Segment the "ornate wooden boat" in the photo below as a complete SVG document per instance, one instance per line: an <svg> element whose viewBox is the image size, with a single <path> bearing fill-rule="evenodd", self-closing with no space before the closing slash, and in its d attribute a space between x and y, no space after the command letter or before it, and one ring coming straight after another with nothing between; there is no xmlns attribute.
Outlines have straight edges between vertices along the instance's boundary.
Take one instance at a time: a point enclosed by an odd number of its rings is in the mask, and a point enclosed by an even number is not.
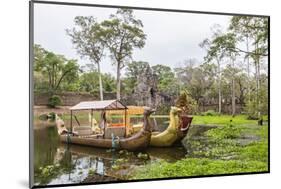
<svg viewBox="0 0 281 189"><path fill-rule="evenodd" d="M182 113L181 109L176 107L172 107L171 110L169 117L170 119L170 124L168 128L164 131L162 132L158 132L157 129L157 122L158 121L154 120L154 128L151 130L156 130L156 132L152 132L152 140L153 140L150 145L152 146L159 147L166 147L171 146L180 142L186 135L188 131L192 121L192 116L187 115ZM126 131L128 135L131 135L137 132L143 127L143 123L139 121L141 120L139 118L144 112L144 107L140 106L128 106L127 113L126 117L125 115L124 117L124 111L120 110L113 110L107 111L107 115L117 115L123 119L124 120L122 121L126 123Z"/></svg>
<svg viewBox="0 0 281 189"><path fill-rule="evenodd" d="M70 109L71 118L70 125L70 131L67 130L62 119L56 116L56 123L60 137L61 141L66 143L84 145L96 147L107 148L125 149L132 151L146 148L149 145L151 137L151 125L149 120L149 116L155 111L150 108L145 108L143 115L143 127L140 131L130 137L126 132L126 120L124 125L115 123L111 124L107 122L106 117L106 111L115 110L124 110L124 116L126 116L127 107L117 100L109 100L105 101L101 101L81 102L75 106ZM76 116L73 116L73 111L77 111L78 110L91 110L91 122L90 126L81 126ZM93 110L97 111L101 111L101 118L100 123L102 123L98 132L95 125L95 120L93 117ZM78 125L73 128L72 117L74 117Z"/></svg>
<svg viewBox="0 0 281 189"><path fill-rule="evenodd" d="M168 127L165 131L161 132L156 132L152 133L150 144L150 146L159 147L168 147L173 145L184 138L186 135L190 126L192 120L191 116L184 115L180 115L181 111L181 109L176 107L171 107L170 114L169 113L170 122Z"/></svg>

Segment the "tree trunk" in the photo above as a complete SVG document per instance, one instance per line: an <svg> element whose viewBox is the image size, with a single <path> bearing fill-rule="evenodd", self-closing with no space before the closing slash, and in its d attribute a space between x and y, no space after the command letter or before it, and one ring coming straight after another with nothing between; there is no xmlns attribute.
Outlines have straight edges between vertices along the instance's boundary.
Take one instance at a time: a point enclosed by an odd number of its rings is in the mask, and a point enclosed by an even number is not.
<svg viewBox="0 0 281 189"><path fill-rule="evenodd" d="M50 70L48 70L49 84L49 89L53 88L52 87L51 75Z"/></svg>
<svg viewBox="0 0 281 189"><path fill-rule="evenodd" d="M56 91L59 87L64 77L71 71L72 71L73 68L70 68L70 69L64 72L60 78L58 82L54 87L54 91Z"/></svg>
<svg viewBox="0 0 281 189"><path fill-rule="evenodd" d="M54 68L54 62L52 65L52 91L53 91L55 87L54 78L54 73L55 75L54 71L55 73Z"/></svg>
<svg viewBox="0 0 281 189"><path fill-rule="evenodd" d="M258 117L262 116L261 115L260 100L260 67L259 56L257 59L257 101Z"/></svg>
<svg viewBox="0 0 281 189"><path fill-rule="evenodd" d="M232 82L232 116L236 115L235 114L236 105L235 102L235 82L233 77Z"/></svg>
<svg viewBox="0 0 281 189"><path fill-rule="evenodd" d="M220 71L221 67L220 69L220 64L219 60L217 60L218 68L218 99L219 97L218 101L219 99L218 105L219 103L218 113L221 114L221 100L222 102L221 95L221 69Z"/></svg>
<svg viewBox="0 0 281 189"><path fill-rule="evenodd" d="M235 98L235 76L234 78L235 74L233 71L232 78L232 116L236 115L235 114L236 109ZM234 59L232 59L232 67L234 70Z"/></svg>
<svg viewBox="0 0 281 189"><path fill-rule="evenodd" d="M250 58L248 55L247 60L247 80L248 78L247 85L248 85L247 89L248 87L247 92L248 98L248 102L250 105L251 99L251 93L250 78ZM247 52L249 52L249 38L247 35L246 40L246 44Z"/></svg>
<svg viewBox="0 0 281 189"><path fill-rule="evenodd" d="M100 65L101 64L97 63L98 68L99 80L99 84L100 96L100 100L103 100L103 90L102 79L102 75L100 69Z"/></svg>
<svg viewBox="0 0 281 189"><path fill-rule="evenodd" d="M117 63L117 87L116 96L117 100L120 100L121 98L120 93L121 89L121 85L120 72L120 64L122 63L118 62Z"/></svg>
<svg viewBox="0 0 281 189"><path fill-rule="evenodd" d="M247 75L249 79L250 76L250 59L248 55L247 60ZM247 35L246 40L246 44L247 52L249 52L249 40Z"/></svg>
<svg viewBox="0 0 281 189"><path fill-rule="evenodd" d="M259 57L260 56L256 55L255 59L256 75L256 101L257 115L259 118L260 114L260 101L259 97L260 89L260 66ZM255 46L255 49L256 47L255 51L257 54L258 45L257 43Z"/></svg>

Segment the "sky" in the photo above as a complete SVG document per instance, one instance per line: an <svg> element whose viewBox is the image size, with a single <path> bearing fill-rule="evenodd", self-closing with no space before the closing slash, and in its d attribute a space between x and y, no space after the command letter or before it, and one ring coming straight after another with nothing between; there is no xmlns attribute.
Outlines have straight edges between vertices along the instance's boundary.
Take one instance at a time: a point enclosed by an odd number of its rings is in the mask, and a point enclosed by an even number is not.
<svg viewBox="0 0 281 189"><path fill-rule="evenodd" d="M133 56L133 60L138 61L145 61L152 65L162 64L174 68L180 66L186 59L195 58L200 62L206 54L205 50L198 46L205 38L211 37L210 29L213 25L217 24L221 25L223 29L227 28L229 21L231 17L222 15L199 14L191 13L165 12L160 11L134 10L134 14L136 18L141 20L144 26L143 29L147 37L145 46L141 49L134 49ZM57 54L61 54L70 59L77 59L81 66L91 62L84 58L80 58L80 55L75 50L70 38L66 33L65 29L70 29L74 27L74 18L77 16L92 16L96 17L98 21L102 21L108 18L110 14L115 14L117 9L112 8L88 7L60 5L40 4L35 4L34 9L34 43L39 44L44 48ZM115 76L116 68L109 57L105 57L101 63L101 71L104 73L111 73ZM124 74L125 68L122 73Z"/></svg>

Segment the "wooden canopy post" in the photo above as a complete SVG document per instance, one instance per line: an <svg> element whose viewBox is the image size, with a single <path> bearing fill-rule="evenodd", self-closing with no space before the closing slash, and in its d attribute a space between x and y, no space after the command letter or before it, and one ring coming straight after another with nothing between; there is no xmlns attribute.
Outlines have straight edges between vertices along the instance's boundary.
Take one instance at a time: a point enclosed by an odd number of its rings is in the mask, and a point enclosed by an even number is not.
<svg viewBox="0 0 281 189"><path fill-rule="evenodd" d="M125 126L125 136L124 137L128 136L127 135L127 120L126 122L127 118L127 110L125 108L125 114L124 118Z"/></svg>
<svg viewBox="0 0 281 189"><path fill-rule="evenodd" d="M105 134L106 128L105 127L107 126L106 121L106 114L105 109L102 113L102 117L103 121L102 119L103 123L103 138L105 138Z"/></svg>
<svg viewBox="0 0 281 189"><path fill-rule="evenodd" d="M103 128L104 126L103 131L103 138L105 138L105 134L106 128L105 130L106 124L104 124ZM105 123L105 122L104 121L104 123Z"/></svg>
<svg viewBox="0 0 281 189"><path fill-rule="evenodd" d="M70 124L71 128L71 134L73 132L72 128L73 130L72 126L73 127L72 125L72 110L70 111L71 115L70 113L71 118L70 122L71 122Z"/></svg>
<svg viewBox="0 0 281 189"><path fill-rule="evenodd" d="M93 109L91 109L91 127L93 127Z"/></svg>

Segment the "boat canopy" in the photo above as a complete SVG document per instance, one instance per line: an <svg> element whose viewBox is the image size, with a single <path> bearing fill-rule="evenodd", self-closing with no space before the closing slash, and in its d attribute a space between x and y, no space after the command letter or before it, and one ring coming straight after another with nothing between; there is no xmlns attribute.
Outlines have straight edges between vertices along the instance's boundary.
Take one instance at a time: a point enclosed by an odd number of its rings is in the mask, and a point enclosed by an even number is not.
<svg viewBox="0 0 281 189"><path fill-rule="evenodd" d="M132 115L143 114L146 107L147 108L146 106L145 106L127 106L128 110L127 108L127 113L128 115ZM120 110L111 110L107 111L107 114L124 114L124 111Z"/></svg>
<svg viewBox="0 0 281 189"><path fill-rule="evenodd" d="M81 102L74 106L69 109L71 110L124 110L128 108L118 100L104 100L102 101L87 101Z"/></svg>

